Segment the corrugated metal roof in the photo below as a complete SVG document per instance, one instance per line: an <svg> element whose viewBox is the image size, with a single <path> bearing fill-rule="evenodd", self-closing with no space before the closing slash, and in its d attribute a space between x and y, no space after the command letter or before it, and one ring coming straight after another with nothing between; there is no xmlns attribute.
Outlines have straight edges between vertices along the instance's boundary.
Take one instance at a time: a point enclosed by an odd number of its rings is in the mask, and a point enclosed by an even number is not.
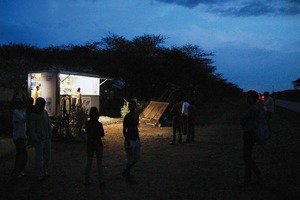
<svg viewBox="0 0 300 200"><path fill-rule="evenodd" d="M158 125L162 116L166 110L169 104L168 102L162 102L154 101L150 101L149 105L146 107L140 115L141 119L146 121L146 123L154 125Z"/></svg>
<svg viewBox="0 0 300 200"><path fill-rule="evenodd" d="M37 73L49 72L52 73L58 73L66 75L73 75L82 76L93 77L102 79L113 80L112 78L108 77L100 77L100 76L96 74L92 74L79 72L72 71L58 70L53 70L49 69L51 70L43 70L29 71L28 74Z"/></svg>

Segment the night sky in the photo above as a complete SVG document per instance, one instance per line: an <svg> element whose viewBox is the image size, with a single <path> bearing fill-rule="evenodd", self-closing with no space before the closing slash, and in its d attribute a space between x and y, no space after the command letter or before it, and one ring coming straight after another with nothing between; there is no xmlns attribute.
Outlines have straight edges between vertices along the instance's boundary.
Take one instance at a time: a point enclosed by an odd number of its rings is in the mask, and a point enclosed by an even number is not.
<svg viewBox="0 0 300 200"><path fill-rule="evenodd" d="M168 47L189 44L200 46L204 51L214 53L213 59L217 68L216 72L222 74L223 78L245 90L255 89L260 92L269 91L280 91L293 88L292 81L300 78L300 0L0 0L0 44L19 43L41 47L84 44L88 42L98 41L112 33L130 40L134 37L146 34L163 35L166 39L164 46Z"/></svg>

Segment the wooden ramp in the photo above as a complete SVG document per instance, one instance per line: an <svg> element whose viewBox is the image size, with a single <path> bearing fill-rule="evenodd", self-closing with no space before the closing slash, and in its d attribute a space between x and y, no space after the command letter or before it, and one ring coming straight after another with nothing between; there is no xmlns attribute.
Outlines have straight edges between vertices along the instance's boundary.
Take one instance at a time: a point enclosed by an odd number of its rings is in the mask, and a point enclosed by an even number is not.
<svg viewBox="0 0 300 200"><path fill-rule="evenodd" d="M148 124L160 126L160 120L167 108L169 104L168 102L162 102L154 101L150 101L149 105L146 107L140 115L140 118Z"/></svg>

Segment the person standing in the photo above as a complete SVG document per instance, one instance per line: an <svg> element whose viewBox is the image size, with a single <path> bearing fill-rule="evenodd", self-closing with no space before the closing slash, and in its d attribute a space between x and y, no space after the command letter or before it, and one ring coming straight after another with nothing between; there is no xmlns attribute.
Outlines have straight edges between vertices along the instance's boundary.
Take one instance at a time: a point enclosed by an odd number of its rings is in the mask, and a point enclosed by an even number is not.
<svg viewBox="0 0 300 200"><path fill-rule="evenodd" d="M270 95L268 91L264 92L264 99L263 101L265 113L266 119L268 126L269 130L271 130L270 123L271 118L273 113L274 113L274 103L273 99Z"/></svg>
<svg viewBox="0 0 300 200"><path fill-rule="evenodd" d="M39 94L40 86L36 86L36 89L33 96L34 101L34 105L36 103L37 99L40 95Z"/></svg>
<svg viewBox="0 0 300 200"><path fill-rule="evenodd" d="M26 107L27 121L27 129L26 133L27 137L27 145L28 147L32 147L32 142L30 132L30 117L33 112L34 112L35 108L34 104L33 106L34 100L32 97L29 97L28 102L27 109Z"/></svg>
<svg viewBox="0 0 300 200"><path fill-rule="evenodd" d="M126 177L126 181L130 183L137 183L133 179L130 173L131 173L131 169L135 164L137 162L140 160L140 148L141 144L139 134L138 128L139 122L139 117L137 113L136 112L137 105L136 101L132 100L131 100L128 105L130 112L124 117L123 124L123 135L125 140L124 143L125 150L127 158L127 162L126 167L122 174L122 175Z"/></svg>
<svg viewBox="0 0 300 200"><path fill-rule="evenodd" d="M50 123L48 115L48 113L45 109L45 106L46 102L44 98L40 97L38 97L35 104L35 112L32 113L30 117L30 133L32 141L33 146L34 145L36 157L37 170L38 180L42 180L44 177L48 177L49 176L48 172L49 164L51 156L51 132Z"/></svg>
<svg viewBox="0 0 300 200"><path fill-rule="evenodd" d="M243 138L243 157L245 165L245 171L244 184L245 186L249 186L251 182L251 176L252 172L254 172L257 178L257 183L262 183L262 178L261 171L260 171L252 157L252 155L255 143L255 130L256 122L260 120L257 119L262 116L261 113L264 113L263 112L258 104L259 100L259 95L256 91L252 90L251 90L247 92L247 96L246 98L248 108L247 109L241 118L240 122L242 126L244 131Z"/></svg>
<svg viewBox="0 0 300 200"><path fill-rule="evenodd" d="M103 126L101 122L99 122L99 113L97 108L95 107L91 107L90 112L90 118L85 124L85 128L87 135L87 160L85 170L85 184L86 186L90 185L90 174L93 158L95 152L96 154L97 163L98 171L98 178L99 186L100 188L105 186L103 179L103 169L102 165L103 153L103 145L102 140L101 138L105 136Z"/></svg>
<svg viewBox="0 0 300 200"><path fill-rule="evenodd" d="M188 130L186 139L185 143L189 143L192 142L192 144L195 140L195 124L196 112L196 108L193 104L189 106L188 107Z"/></svg>
<svg viewBox="0 0 300 200"><path fill-rule="evenodd" d="M181 105L180 101L176 101L176 102L173 106L171 110L172 118L173 137L172 142L169 144L171 145L175 145L176 143L176 132L178 129L178 143L181 144L182 142L182 133L181 129L182 121L181 113L182 109L182 103Z"/></svg>
<svg viewBox="0 0 300 200"><path fill-rule="evenodd" d="M183 98L182 109L182 113L183 129L183 135L187 135L188 129L188 116L189 112L188 111L188 107L191 105L184 99Z"/></svg>
<svg viewBox="0 0 300 200"><path fill-rule="evenodd" d="M24 170L27 163L28 157L26 146L26 141L27 137L26 132L26 127L27 117L25 107L25 103L22 99L18 98L14 99L14 103L16 107L13 112L13 141L15 145L16 149L16 154L15 163L12 175L12 178L15 179L21 178L25 175L23 170Z"/></svg>
<svg viewBox="0 0 300 200"><path fill-rule="evenodd" d="M77 90L76 102L75 107L76 105L76 109L81 108L82 108L82 97L81 90L79 87Z"/></svg>

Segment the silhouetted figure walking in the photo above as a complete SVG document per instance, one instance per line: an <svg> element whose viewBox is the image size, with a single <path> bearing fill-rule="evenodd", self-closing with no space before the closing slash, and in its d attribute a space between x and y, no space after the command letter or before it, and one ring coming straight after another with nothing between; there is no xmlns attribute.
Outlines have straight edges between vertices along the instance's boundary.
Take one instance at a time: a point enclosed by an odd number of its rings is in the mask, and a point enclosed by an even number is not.
<svg viewBox="0 0 300 200"><path fill-rule="evenodd" d="M27 145L28 147L32 147L32 141L30 131L30 117L33 112L34 112L35 108L34 104L33 106L34 102L34 99L31 97L29 97L28 102L27 109L26 107L27 121L27 132L26 130L27 138Z"/></svg>
<svg viewBox="0 0 300 200"><path fill-rule="evenodd" d="M180 101L176 101L176 102L172 107L171 112L172 116L172 120L173 136L172 142L169 144L174 145L176 144L176 133L178 130L178 143L181 144L182 142L182 133L181 129L182 121L181 113L182 109L182 105Z"/></svg>
<svg viewBox="0 0 300 200"><path fill-rule="evenodd" d="M252 171L254 172L257 178L257 182L260 183L262 182L262 176L260 171L253 159L252 156L254 146L255 142L255 123L260 116L261 116L260 109L258 105L259 98L259 94L255 91L251 90L247 92L247 102L248 108L241 118L241 124L243 128L244 132L243 137L243 157L245 165L245 173L244 182L245 186L249 186L251 182L251 177Z"/></svg>
<svg viewBox="0 0 300 200"><path fill-rule="evenodd" d="M196 107L194 105L190 105L188 108L188 128L187 135L185 143L186 142L187 143L196 141L195 140L195 125L196 111Z"/></svg>
<svg viewBox="0 0 300 200"><path fill-rule="evenodd" d="M99 113L97 108L95 107L91 107L90 112L90 118L85 124L85 128L87 135L87 158L85 172L85 186L90 185L90 173L94 154L96 153L97 164L98 172L98 180L99 186L100 188L104 186L105 186L103 179L103 168L102 164L103 154L103 145L102 140L101 138L105 136L103 126L101 122L99 122Z"/></svg>
<svg viewBox="0 0 300 200"><path fill-rule="evenodd" d="M16 107L13 112L13 141L15 145L16 149L16 153L15 164L12 175L14 180L15 179L21 178L25 175L23 169L24 171L27 162L28 156L26 146L27 135L26 134L26 127L27 117L25 107L25 103L22 99L18 98L14 99L14 103Z"/></svg>
<svg viewBox="0 0 300 200"><path fill-rule="evenodd" d="M122 174L126 177L126 180L130 183L137 183L133 179L130 173L131 173L131 169L134 165L134 164L140 160L140 146L141 146L138 128L139 122L139 117L136 111L137 103L133 100L132 99L129 103L129 108L130 112L125 116L123 123L123 133L125 141L124 142L125 150L127 158L127 162L126 167Z"/></svg>
<svg viewBox="0 0 300 200"><path fill-rule="evenodd" d="M42 180L44 178L49 176L48 172L49 164L51 156L51 127L49 119L48 113L45 109L45 106L46 102L44 98L40 97L38 97L35 104L35 112L32 113L30 117L30 133L32 141L33 146L34 145L36 157L37 171L38 180Z"/></svg>

